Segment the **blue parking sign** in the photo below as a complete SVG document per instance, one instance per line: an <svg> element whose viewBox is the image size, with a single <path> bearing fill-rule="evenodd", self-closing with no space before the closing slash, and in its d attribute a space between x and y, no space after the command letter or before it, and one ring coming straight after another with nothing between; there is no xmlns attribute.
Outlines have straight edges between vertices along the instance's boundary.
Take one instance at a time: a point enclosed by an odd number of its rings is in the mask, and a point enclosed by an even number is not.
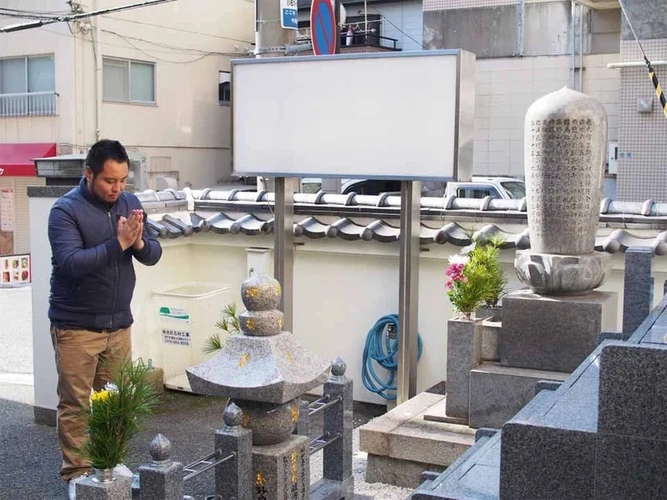
<svg viewBox="0 0 667 500"><path fill-rule="evenodd" d="M281 24L282 28L287 29L298 29L298 15L297 0L281 0Z"/></svg>

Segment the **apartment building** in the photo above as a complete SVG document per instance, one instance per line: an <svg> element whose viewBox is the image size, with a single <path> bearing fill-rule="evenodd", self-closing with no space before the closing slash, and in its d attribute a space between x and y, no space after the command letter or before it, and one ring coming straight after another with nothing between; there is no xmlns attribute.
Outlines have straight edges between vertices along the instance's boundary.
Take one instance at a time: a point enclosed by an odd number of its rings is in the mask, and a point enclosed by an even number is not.
<svg viewBox="0 0 667 500"><path fill-rule="evenodd" d="M65 23L59 22L32 29L0 34L0 200L0 220L4 221L0 231L0 254L28 252L27 207L26 186L44 184L46 179L36 176L32 158L55 155L82 154L99 138L119 139L142 170L143 177L133 179L140 188L199 186L210 186L231 176L230 127L230 58L247 56L254 43L254 2L250 0L179 0L158 5L121 11ZM0 27L27 22L55 15L89 12L131 4L120 0L89 0L80 3L62 0L5 0L0 7Z"/></svg>
<svg viewBox="0 0 667 500"><path fill-rule="evenodd" d="M648 76L639 48L616 0L583 0L579 1L541 0L423 0L424 22L424 45L426 49L463 48L477 54L477 90L474 156L474 172L478 175L522 175L524 171L523 154L523 119L530 104L539 97L566 86L593 96L605 106L609 118L608 141L608 160L605 195L623 201L667 201L667 176L663 173L667 164L667 122ZM667 78L667 11L663 0L624 0L624 4L646 53L655 63L656 74L664 86Z"/></svg>

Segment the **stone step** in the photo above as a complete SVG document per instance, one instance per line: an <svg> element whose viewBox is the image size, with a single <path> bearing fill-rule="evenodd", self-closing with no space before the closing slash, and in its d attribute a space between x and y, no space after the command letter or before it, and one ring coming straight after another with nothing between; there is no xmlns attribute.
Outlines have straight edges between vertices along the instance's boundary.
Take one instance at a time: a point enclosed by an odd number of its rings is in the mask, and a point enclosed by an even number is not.
<svg viewBox="0 0 667 500"><path fill-rule="evenodd" d="M500 474L500 449L502 432L491 429L481 429L477 431L478 437L476 443L453 464L437 477L431 477L424 481L410 496L410 500L497 500L499 496ZM556 398L553 391L544 390L537 394L521 411L523 418L529 418L542 412L552 404Z"/></svg>
<svg viewBox="0 0 667 500"><path fill-rule="evenodd" d="M567 379L569 373L519 368L506 367L494 362L484 362L471 371L470 382L470 396L469 425L473 428L480 428L484 427L499 428L521 410L535 396L535 385L541 380L561 382Z"/></svg>
<svg viewBox="0 0 667 500"><path fill-rule="evenodd" d="M423 416L428 412L434 413L437 408L444 408L445 396L427 393L421 393L405 403L366 424L360 428L360 450L368 453L366 476L367 482L382 482L415 489L420 484L420 474L426 470L439 472L456 461L475 441L475 430L465 425L427 421Z"/></svg>
<svg viewBox="0 0 667 500"><path fill-rule="evenodd" d="M473 447L468 450L453 464L435 478L426 480L410 496L410 500L463 499L490 496L494 498L498 498L499 450L499 431L492 434L485 434L478 439Z"/></svg>

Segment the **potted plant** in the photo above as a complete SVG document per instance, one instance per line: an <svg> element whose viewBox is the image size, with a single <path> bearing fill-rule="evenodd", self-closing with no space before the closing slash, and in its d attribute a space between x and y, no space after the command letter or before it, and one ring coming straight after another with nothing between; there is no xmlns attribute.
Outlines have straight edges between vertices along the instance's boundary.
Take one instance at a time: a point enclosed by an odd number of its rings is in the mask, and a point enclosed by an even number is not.
<svg viewBox="0 0 667 500"><path fill-rule="evenodd" d="M150 368L140 360L133 362L129 359L111 368L112 380L101 390L92 392L88 405L83 409L87 426L87 436L79 451L82 456L91 461L96 480L103 482L113 481L113 468L123 463L129 451L130 440L141 430L142 420L151 414L159 400L154 387L149 380Z"/></svg>
<svg viewBox="0 0 667 500"><path fill-rule="evenodd" d="M448 279L446 284L448 296L459 317L470 320L481 307L496 308L501 297L506 293L507 281L503 270L498 260L499 250L503 240L492 238L484 243L474 240L470 246L464 248L461 254L450 257L446 275Z"/></svg>
<svg viewBox="0 0 667 500"><path fill-rule="evenodd" d="M223 316L221 320L217 322L215 326L226 333L228 335L233 335L240 332L240 323L237 306L234 302L224 307L222 313ZM204 353L209 354L216 352L224 347L224 339L221 338L219 333L215 333L208 338L203 349Z"/></svg>
<svg viewBox="0 0 667 500"><path fill-rule="evenodd" d="M488 273L487 281L488 293L483 305L478 310L478 317L491 318L500 322L500 301L507 292L508 286L508 282L503 269L498 258L501 246L503 242L502 238L494 236L483 244L476 243L474 252L475 254L474 258L485 267Z"/></svg>

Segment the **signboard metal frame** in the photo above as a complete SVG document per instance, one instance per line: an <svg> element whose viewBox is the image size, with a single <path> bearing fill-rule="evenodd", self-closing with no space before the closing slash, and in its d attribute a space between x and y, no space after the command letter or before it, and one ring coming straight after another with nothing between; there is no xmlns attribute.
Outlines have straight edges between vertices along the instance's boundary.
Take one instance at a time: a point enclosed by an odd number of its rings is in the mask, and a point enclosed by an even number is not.
<svg viewBox="0 0 667 500"><path fill-rule="evenodd" d="M421 192L421 181L430 179L417 175L412 178L401 177L401 203L399 267L399 321L400 343L397 376L397 403L401 404L416 395L418 344L418 299L420 254ZM285 315L285 329L291 331L293 316L293 269L294 247L293 193L297 190L296 176L309 176L307 172L269 172L267 176L276 178L274 233L274 274L283 287L281 308ZM472 144L474 129L474 79L461 84L462 66L469 72L471 64L474 69L475 55L459 50L445 51L429 51L418 55L457 54L457 61L453 172L452 177L447 179L468 180L472 173ZM232 61L232 94L234 90L234 68L240 64L294 60L306 61L313 58L323 59L317 56L305 57ZM377 53L329 56L335 58L353 58L378 57ZM234 100L232 100L232 149L234 149L234 135L236 115L234 111ZM340 177L340 173L324 174L318 171L316 176L329 177ZM466 99L465 110L461 106L461 99ZM384 54L379 57L396 57L392 54ZM250 175L262 175L257 171ZM400 55L409 58L409 53ZM470 112L470 98L473 104Z"/></svg>

